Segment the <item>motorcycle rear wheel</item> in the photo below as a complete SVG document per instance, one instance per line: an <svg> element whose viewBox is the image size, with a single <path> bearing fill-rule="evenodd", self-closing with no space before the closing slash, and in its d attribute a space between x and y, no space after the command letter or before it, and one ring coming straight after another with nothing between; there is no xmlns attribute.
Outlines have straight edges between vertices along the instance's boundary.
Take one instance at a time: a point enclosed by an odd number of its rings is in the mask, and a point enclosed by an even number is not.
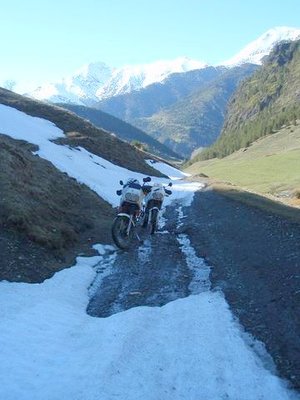
<svg viewBox="0 0 300 400"><path fill-rule="evenodd" d="M156 232L158 223L158 211L157 209L153 209L151 213L151 221L149 221L150 227L150 234L152 235Z"/></svg>

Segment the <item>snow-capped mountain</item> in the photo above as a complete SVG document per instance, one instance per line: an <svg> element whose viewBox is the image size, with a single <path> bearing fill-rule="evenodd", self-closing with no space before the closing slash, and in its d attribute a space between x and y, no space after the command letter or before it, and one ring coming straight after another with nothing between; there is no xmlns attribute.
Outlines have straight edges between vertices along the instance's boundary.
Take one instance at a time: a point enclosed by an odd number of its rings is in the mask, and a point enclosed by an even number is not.
<svg viewBox="0 0 300 400"><path fill-rule="evenodd" d="M276 27L269 30L257 39L250 43L241 51L232 58L222 63L220 65L231 67L240 65L246 63L251 63L260 65L264 56L268 55L276 44L282 41L289 40L293 41L299 39L300 39L300 29L287 27Z"/></svg>
<svg viewBox="0 0 300 400"><path fill-rule="evenodd" d="M130 66L126 66L115 70L107 83L96 92L99 99L108 98L117 95L126 93L146 87L151 84L161 82L171 74L178 72L186 72L192 70L206 68L208 65L200 61L192 60L186 57L182 57L171 61L159 61L149 64Z"/></svg>
<svg viewBox="0 0 300 400"><path fill-rule="evenodd" d="M92 63L84 66L74 73L74 75L63 79L59 82L55 83L47 83L39 87L34 91L26 95L41 100L47 100L53 102L60 102L84 104L99 100L96 94L100 87L104 85L110 78L113 71L111 68L104 63L99 62L97 63Z"/></svg>
<svg viewBox="0 0 300 400"><path fill-rule="evenodd" d="M201 61L192 60L186 57L181 57L174 60L166 61L157 61L152 63L140 65L129 65L118 68L110 67L104 63L100 62L92 63L84 66L71 76L63 79L59 82L53 83L46 83L27 95L40 100L46 100L52 102L74 103L76 104L92 106L97 102L118 95L127 93L144 88L153 83L163 82L170 74L175 73L187 72L192 70L203 69L209 65ZM268 31L254 41L249 44L231 59L219 64L219 66L232 67L241 65L245 63L261 64L264 56L268 55L275 45L281 41L286 40L295 40L300 38L300 29L287 27L276 27Z"/></svg>
<svg viewBox="0 0 300 400"><path fill-rule="evenodd" d="M53 102L58 102L73 103L89 105L94 102L117 95L126 93L143 88L155 82L161 82L172 73L189 71L195 69L205 68L208 65L202 62L183 57L168 61L159 61L149 64L130 66L126 66L119 68L111 68L103 63L94 63L84 66L73 75L71 77L65 78L60 82L47 84L43 85L27 95L40 100L47 100Z"/></svg>

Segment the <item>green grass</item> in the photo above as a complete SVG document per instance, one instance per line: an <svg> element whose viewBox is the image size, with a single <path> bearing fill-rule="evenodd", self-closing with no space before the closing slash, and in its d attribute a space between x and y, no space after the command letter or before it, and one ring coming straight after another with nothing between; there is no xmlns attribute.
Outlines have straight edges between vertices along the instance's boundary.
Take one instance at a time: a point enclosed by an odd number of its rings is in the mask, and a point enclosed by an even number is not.
<svg viewBox="0 0 300 400"><path fill-rule="evenodd" d="M254 192L279 196L283 195L283 192L289 192L296 197L297 192L300 188L300 127L287 128L275 134L259 140L247 149L242 149L223 159L214 159L195 163L186 169L186 172L194 174L204 173L214 180L230 183Z"/></svg>
<svg viewBox="0 0 300 400"><path fill-rule="evenodd" d="M210 166L202 167L201 172L206 174L211 177L224 181L228 181L236 185L248 188L263 193L273 193L279 190L286 190L292 187L300 186L300 150L294 150L282 154L265 157L255 160L226 160L213 163Z"/></svg>

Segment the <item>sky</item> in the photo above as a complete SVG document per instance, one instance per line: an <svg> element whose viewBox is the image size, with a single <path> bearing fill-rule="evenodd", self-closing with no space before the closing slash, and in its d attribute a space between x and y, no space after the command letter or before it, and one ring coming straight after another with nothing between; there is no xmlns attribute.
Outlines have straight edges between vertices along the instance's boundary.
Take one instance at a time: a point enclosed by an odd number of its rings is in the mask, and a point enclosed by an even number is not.
<svg viewBox="0 0 300 400"><path fill-rule="evenodd" d="M33 88L44 82L52 82L72 74L83 65L92 62L101 61L113 67L154 62L158 60L170 60L183 56L213 64L221 62L232 57L246 45L269 29L278 26L300 27L300 0L294 0L201 0L15 0L1 1L1 22L0 26L1 48L0 82L11 79Z"/></svg>

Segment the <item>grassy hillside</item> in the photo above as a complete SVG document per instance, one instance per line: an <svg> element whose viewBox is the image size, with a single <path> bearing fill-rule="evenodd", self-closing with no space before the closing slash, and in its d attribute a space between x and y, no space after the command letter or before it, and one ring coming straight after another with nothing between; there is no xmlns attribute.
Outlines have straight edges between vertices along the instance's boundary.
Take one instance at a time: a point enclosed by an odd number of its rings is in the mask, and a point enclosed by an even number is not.
<svg viewBox="0 0 300 400"><path fill-rule="evenodd" d="M0 183L1 191L0 195L0 250L2 255L0 259L0 279L15 280L34 282L40 281L51 276L57 270L73 262L74 257L80 252L85 251L95 242L109 243L111 239L109 233L111 224L114 214L112 207L84 185L80 185L74 180L58 170L49 162L32 154L35 147L23 141L15 140L7 136L0 134ZM21 256L21 262L17 261ZM1 247L5 243L4 249Z"/></svg>
<svg viewBox="0 0 300 400"><path fill-rule="evenodd" d="M174 159L179 160L180 156L166 146L156 140L141 130L115 117L100 110L83 106L67 104L58 104L58 106L65 108L73 112L79 116L88 120L97 127L101 129L104 129L117 135L121 139L130 143L134 142L138 142L149 152L167 159Z"/></svg>
<svg viewBox="0 0 300 400"><path fill-rule="evenodd" d="M254 72L257 67L250 64L224 71L214 79L210 81L200 89L194 90L192 94L183 97L173 105L162 110L149 117L140 118L133 121L133 123L173 149L188 158L194 150L200 147L208 146L214 142L220 134L222 127L229 99L235 90L240 81Z"/></svg>
<svg viewBox="0 0 300 400"><path fill-rule="evenodd" d="M291 204L300 204L300 125L285 128L276 133L260 139L253 143L250 147L242 149L222 159L212 159L204 161L199 161L188 167L186 171L193 174L204 173L213 179L233 184L251 191L268 195L274 196Z"/></svg>
<svg viewBox="0 0 300 400"><path fill-rule="evenodd" d="M82 146L93 153L106 159L118 165L126 168L135 171L156 176L162 176L159 172L148 166L144 161L145 154L134 147L103 130L97 128L89 122L79 117L75 114L62 108L18 95L10 91L0 88L0 104L11 106L30 115L46 119L54 123L66 134L66 138L59 140L60 143L67 144L71 146Z"/></svg>
<svg viewBox="0 0 300 400"><path fill-rule="evenodd" d="M231 101L228 111L228 113L221 136L214 145L204 151L191 162L216 157L224 157L241 148L249 146L250 143L261 137L275 132L283 126L294 122L300 118L300 41L295 42L284 42L278 45L266 60L264 66L242 84Z"/></svg>

